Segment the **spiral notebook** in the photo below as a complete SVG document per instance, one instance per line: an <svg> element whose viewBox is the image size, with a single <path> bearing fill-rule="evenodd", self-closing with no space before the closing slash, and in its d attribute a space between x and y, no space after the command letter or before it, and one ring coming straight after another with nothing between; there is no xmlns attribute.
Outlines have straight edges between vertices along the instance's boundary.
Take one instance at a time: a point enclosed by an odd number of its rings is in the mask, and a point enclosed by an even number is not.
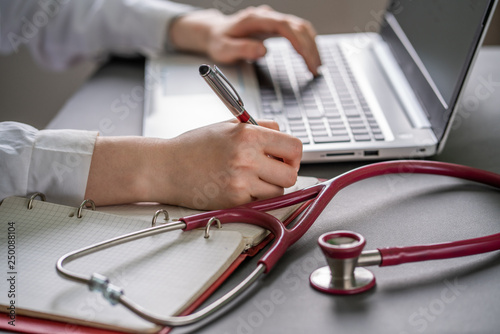
<svg viewBox="0 0 500 334"><path fill-rule="evenodd" d="M15 307L15 320L19 325L24 316L58 321L103 329L128 332L159 332L162 328L140 318L120 305L112 306L98 293L90 292L87 286L66 280L58 276L55 269L56 261L66 253L107 239L149 227L154 213L159 209L167 209L171 220L193 214L199 211L177 207L144 203L132 205L98 208L98 211L83 210L82 218L77 217L76 208L37 200L33 201L32 209L27 208L29 199L22 197L5 198L0 206L0 219L4 232L0 233L0 245L9 245L12 262L3 261L3 271L13 278L11 286L14 295L0 294L0 304L7 317L0 328L15 330L20 328L8 324L10 310L5 308L13 303ZM252 225L235 223L224 225L222 229L212 229L209 240L204 238L204 231L196 230L188 232L174 231L145 238L108 249L71 262L67 267L85 275L99 273L109 277L112 283L124 289L126 295L153 312L163 315L177 315L193 307L200 298L219 278L248 249L260 243L268 236L268 231ZM277 210L271 213L282 220L294 212L297 207ZM317 179L301 177L293 190L317 183Z"/></svg>

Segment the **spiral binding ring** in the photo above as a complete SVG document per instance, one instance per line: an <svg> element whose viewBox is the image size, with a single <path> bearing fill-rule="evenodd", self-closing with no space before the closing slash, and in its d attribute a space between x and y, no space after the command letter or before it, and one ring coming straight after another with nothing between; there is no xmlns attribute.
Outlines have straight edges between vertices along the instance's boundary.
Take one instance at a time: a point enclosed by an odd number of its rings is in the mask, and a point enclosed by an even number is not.
<svg viewBox="0 0 500 334"><path fill-rule="evenodd" d="M208 222L205 228L205 233L204 238L207 239L210 237L209 230L212 224L215 222L217 223L217 228L220 229L222 228L222 225L220 221L217 217L212 217Z"/></svg>
<svg viewBox="0 0 500 334"><path fill-rule="evenodd" d="M169 215L167 210L163 209L160 209L156 211L152 220L152 227L156 226L157 217L162 213L164 213L164 220L167 221L169 220Z"/></svg>
<svg viewBox="0 0 500 334"><path fill-rule="evenodd" d="M28 203L27 208L29 210L33 209L33 202L36 197L41 197L39 198L43 201L46 201L46 197L43 193L37 192L38 193L34 193L30 198Z"/></svg>
<svg viewBox="0 0 500 334"><path fill-rule="evenodd" d="M86 204L89 203L91 204L91 207L94 212L95 210L95 205L94 201L90 199L85 199L79 207L77 213L77 218L82 218L82 211L85 206L86 208Z"/></svg>

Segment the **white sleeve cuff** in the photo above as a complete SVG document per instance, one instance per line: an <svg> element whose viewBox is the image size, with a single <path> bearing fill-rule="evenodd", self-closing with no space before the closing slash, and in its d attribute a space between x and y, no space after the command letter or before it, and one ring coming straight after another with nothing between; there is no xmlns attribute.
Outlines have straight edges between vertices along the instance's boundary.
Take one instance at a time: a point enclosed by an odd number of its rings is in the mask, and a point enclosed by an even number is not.
<svg viewBox="0 0 500 334"><path fill-rule="evenodd" d="M97 133L92 131L66 130L42 130L37 133L33 146L27 184L27 194L38 192L42 192L47 196L47 200L52 202L74 206L80 205L84 198L89 171Z"/></svg>

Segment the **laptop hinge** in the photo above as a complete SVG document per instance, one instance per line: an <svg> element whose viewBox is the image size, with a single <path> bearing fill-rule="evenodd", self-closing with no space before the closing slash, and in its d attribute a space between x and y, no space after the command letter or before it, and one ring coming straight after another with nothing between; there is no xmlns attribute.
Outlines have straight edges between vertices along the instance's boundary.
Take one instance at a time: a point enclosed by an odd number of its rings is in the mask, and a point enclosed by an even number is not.
<svg viewBox="0 0 500 334"><path fill-rule="evenodd" d="M404 74L398 66L396 60L385 42L381 41L373 44L371 49L382 68L398 99L406 113L414 128L431 128L431 125L423 108L417 98Z"/></svg>

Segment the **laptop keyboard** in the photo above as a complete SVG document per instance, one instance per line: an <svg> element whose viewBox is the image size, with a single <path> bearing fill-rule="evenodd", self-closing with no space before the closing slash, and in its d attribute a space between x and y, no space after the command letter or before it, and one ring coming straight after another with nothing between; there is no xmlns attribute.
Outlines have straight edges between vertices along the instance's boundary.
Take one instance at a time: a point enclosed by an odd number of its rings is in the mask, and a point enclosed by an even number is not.
<svg viewBox="0 0 500 334"><path fill-rule="evenodd" d="M262 117L277 121L282 132L287 132L297 137L305 144L341 143L350 142L383 141L385 138L354 76L344 55L337 45L326 44L319 46L323 67L323 75L313 78L300 55L293 51L291 47L272 49L265 58L260 59L256 64L256 71L259 82L262 106Z"/></svg>

